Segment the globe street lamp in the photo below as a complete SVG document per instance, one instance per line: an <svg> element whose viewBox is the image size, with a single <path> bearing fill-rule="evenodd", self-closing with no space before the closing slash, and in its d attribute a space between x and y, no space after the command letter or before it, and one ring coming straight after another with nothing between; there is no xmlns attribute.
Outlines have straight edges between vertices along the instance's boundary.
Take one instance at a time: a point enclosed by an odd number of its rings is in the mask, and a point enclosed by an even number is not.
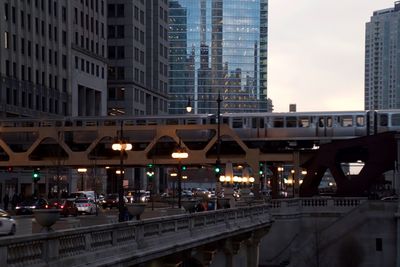
<svg viewBox="0 0 400 267"><path fill-rule="evenodd" d="M184 159L188 158L188 154L185 149L181 147L181 142L179 142L179 146L177 150L171 154L172 158L177 159L178 159L178 201L178 207L180 210L181 206L182 188L182 175L181 164L181 160Z"/></svg>
<svg viewBox="0 0 400 267"><path fill-rule="evenodd" d="M125 221L124 220L124 192L123 188L124 172L123 160L125 151L133 150L132 149L132 144L129 143L125 141L123 137L122 122L121 123L120 137L117 142L112 144L112 149L115 151L120 151L120 176L118 182L118 193L119 197L118 201L119 215L119 222Z"/></svg>
<svg viewBox="0 0 400 267"><path fill-rule="evenodd" d="M81 175L81 183L80 190L83 191L84 191L84 175L87 171L87 169L85 168L78 168L78 170L77 170Z"/></svg>

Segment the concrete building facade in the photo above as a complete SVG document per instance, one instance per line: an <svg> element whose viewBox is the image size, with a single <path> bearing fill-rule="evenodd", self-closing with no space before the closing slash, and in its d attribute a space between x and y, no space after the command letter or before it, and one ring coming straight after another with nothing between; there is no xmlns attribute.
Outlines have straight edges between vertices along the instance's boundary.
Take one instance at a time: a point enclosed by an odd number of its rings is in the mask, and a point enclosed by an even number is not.
<svg viewBox="0 0 400 267"><path fill-rule="evenodd" d="M0 27L0 73L1 77L0 84L1 93L0 102L0 117L17 117L32 116L36 117L59 116L94 116L106 114L106 35L106 13L104 0L29 0L21 1L2 0L0 11L1 22Z"/></svg>
<svg viewBox="0 0 400 267"><path fill-rule="evenodd" d="M136 0L132 1L114 0L109 0L107 5L108 13L108 57L109 61L108 74L108 115L154 115L167 113L168 63L168 7L167 0Z"/></svg>
<svg viewBox="0 0 400 267"><path fill-rule="evenodd" d="M366 110L375 109L396 109L400 108L400 59L398 56L400 49L399 43L400 39L400 1L396 1L393 8L389 8L381 10L375 11L369 22L366 23L365 48L365 81L364 106Z"/></svg>

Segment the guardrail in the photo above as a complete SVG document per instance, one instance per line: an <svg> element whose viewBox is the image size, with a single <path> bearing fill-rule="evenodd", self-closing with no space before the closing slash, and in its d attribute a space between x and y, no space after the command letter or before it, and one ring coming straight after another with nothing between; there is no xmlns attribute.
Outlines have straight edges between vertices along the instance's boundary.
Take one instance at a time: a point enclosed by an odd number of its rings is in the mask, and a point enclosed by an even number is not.
<svg viewBox="0 0 400 267"><path fill-rule="evenodd" d="M268 205L255 206L179 215L118 223L43 233L4 239L0 240L0 266L67 266L88 265L92 266L111 265L127 261L130 265L144 262L189 248L270 226L272 222Z"/></svg>

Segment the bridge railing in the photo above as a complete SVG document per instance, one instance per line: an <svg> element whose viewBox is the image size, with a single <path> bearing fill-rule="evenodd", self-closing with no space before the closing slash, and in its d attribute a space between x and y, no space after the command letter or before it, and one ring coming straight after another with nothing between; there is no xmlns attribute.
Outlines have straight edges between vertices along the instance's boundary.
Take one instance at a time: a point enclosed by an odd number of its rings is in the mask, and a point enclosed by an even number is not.
<svg viewBox="0 0 400 267"><path fill-rule="evenodd" d="M191 246L194 241L205 242L213 241L213 238L219 238L242 233L266 226L271 223L270 208L266 205L212 211L190 214L186 214L135 221L94 226L15 237L0 240L0 266L53 266L61 264L62 266L89 265L94 266L107 263L112 264L124 258L149 260L152 256L146 256L146 252L150 255L164 252L169 249L176 250L181 246Z"/></svg>
<svg viewBox="0 0 400 267"><path fill-rule="evenodd" d="M368 198L348 197L334 197L330 198L318 197L312 198L303 198L281 199L274 199L270 201L271 211L274 214L300 213L319 213L324 212L331 213L342 213L347 212L365 202Z"/></svg>

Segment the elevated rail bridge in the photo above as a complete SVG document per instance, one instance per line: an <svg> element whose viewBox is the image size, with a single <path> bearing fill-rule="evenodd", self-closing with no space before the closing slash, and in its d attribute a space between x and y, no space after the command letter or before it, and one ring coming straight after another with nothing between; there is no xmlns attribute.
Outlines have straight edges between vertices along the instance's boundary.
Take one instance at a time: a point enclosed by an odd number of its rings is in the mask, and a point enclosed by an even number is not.
<svg viewBox="0 0 400 267"><path fill-rule="evenodd" d="M312 169L318 171L322 169L319 162L316 166L308 162L316 152L315 147L334 142L348 142L334 152L340 155L350 151L354 152L352 157L341 157L342 161L355 160L361 154L374 155L367 150L377 135L399 130L400 126L396 124L400 111L383 112L371 114L368 110L353 112L266 113L244 114L222 114L219 126L213 115L199 115L140 117L83 117L56 119L24 119L2 120L0 124L0 166L27 167L53 167L60 161L64 167L92 166L94 161L97 166L118 166L120 162L120 152L112 150L112 144L123 139L133 144L132 151L125 151L123 157L125 166L138 167L151 163L163 166L175 165L177 161L170 156L181 145L189 154L189 159L183 159L182 163L195 166L214 165L218 156L222 164L228 163L249 165L253 170L259 169L259 162L284 162L293 164L296 175L300 175L300 167L307 162ZM315 174L307 184L314 190L307 190L308 196L315 191L315 182L322 177ZM355 138L367 138L367 142L359 142L354 146L348 140ZM395 149L394 134L389 137L389 146ZM388 166L393 161L396 153L396 149L391 151ZM217 157L217 145L220 139L220 151ZM256 185L260 178L255 170ZM323 163L331 166L337 162ZM390 167L386 167L381 171L385 171ZM374 153L380 153L378 148ZM366 160L365 156L359 158Z"/></svg>

